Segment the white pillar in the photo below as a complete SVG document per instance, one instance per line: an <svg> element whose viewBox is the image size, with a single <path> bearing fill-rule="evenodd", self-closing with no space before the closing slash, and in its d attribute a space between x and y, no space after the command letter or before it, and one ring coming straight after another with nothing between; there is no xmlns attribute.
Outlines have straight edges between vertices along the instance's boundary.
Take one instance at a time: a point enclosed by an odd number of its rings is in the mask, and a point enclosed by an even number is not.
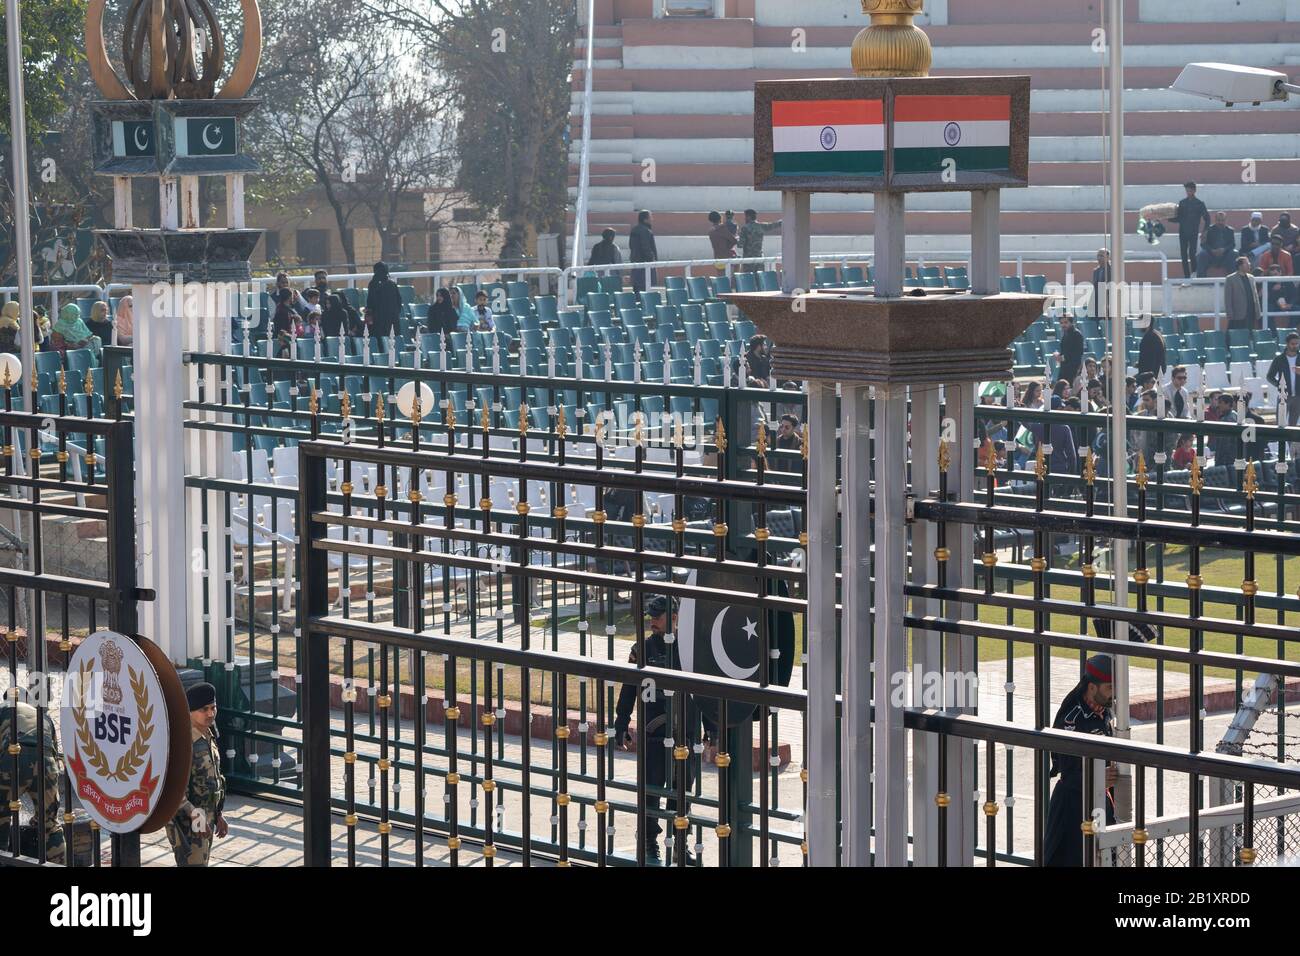
<svg viewBox="0 0 1300 956"><path fill-rule="evenodd" d="M131 177L118 176L113 179L114 187L114 229L133 229L133 212L132 181Z"/></svg>
<svg viewBox="0 0 1300 956"><path fill-rule="evenodd" d="M160 177L159 182L160 210L160 228L167 230L173 230L179 228L180 218L180 208L179 187L177 179L173 177Z"/></svg>
<svg viewBox="0 0 1300 956"><path fill-rule="evenodd" d="M1000 290L1000 233L999 229L1000 199L1000 190L996 189L971 191L971 248L970 279L972 295L996 295Z"/></svg>
<svg viewBox="0 0 1300 956"><path fill-rule="evenodd" d="M972 866L976 819L975 795L978 788L973 741L951 736L948 740L947 777L951 801L947 825L949 866ZM977 400L976 387L972 382L945 385L946 414L956 438L951 448L948 488L958 501L968 502L974 499L975 435L973 410ZM966 687L973 683L965 678L978 672L973 637L948 633L944 638L944 686ZM968 588L974 586L972 527L954 524L950 529L948 546L950 553L948 579L950 586ZM945 712L974 714L977 709L965 701L948 701ZM963 604L950 607L948 616L954 618L973 618L974 606ZM954 682L948 676L955 673L959 679Z"/></svg>
<svg viewBox="0 0 1300 956"><path fill-rule="evenodd" d="M911 741L912 755L912 814L913 860L917 866L936 866L938 862L936 794L939 788L938 761L938 735L930 733L913 733ZM919 498L937 490L939 470L937 456L941 432L939 418L939 391L937 385L911 388L912 415L911 432L913 491ZM924 691L926 676L940 672L940 634L922 629L913 629L911 641L912 663L912 707L925 707ZM937 582L937 563L934 553L937 546L937 527L933 522L921 521L912 525L912 580L928 583ZM914 613L919 616L938 615L940 602L916 598L913 602Z"/></svg>
<svg viewBox="0 0 1300 956"><path fill-rule="evenodd" d="M808 744L805 759L808 772L806 833L810 865L832 867L837 864L836 705L836 641L837 637L835 571L838 517L836 490L836 400L833 382L808 382L808 413L804 427L809 441L809 472L806 563L808 596L806 673L808 699L806 716Z"/></svg>
<svg viewBox="0 0 1300 956"><path fill-rule="evenodd" d="M905 679L906 651L903 622L906 606L904 591L907 576L905 539L907 415L905 388L877 386L875 392L875 550L873 563L875 583L874 640L874 766L875 866L906 866L908 858L907 829L907 757L903 702L894 701L895 677Z"/></svg>
<svg viewBox="0 0 1300 956"><path fill-rule="evenodd" d="M872 744L871 727L871 653L870 528L869 485L871 470L868 386L856 383L844 383L841 390L843 427L842 432L842 666L841 770L842 862L844 866L869 866L870 860Z"/></svg>
<svg viewBox="0 0 1300 956"><path fill-rule="evenodd" d="M812 276L810 265L810 192L782 191L782 289L786 294L798 289L806 291L811 288Z"/></svg>
<svg viewBox="0 0 1300 956"><path fill-rule="evenodd" d="M155 590L156 600L141 605L140 631L164 649L174 662L183 662L190 654L186 607L192 558L187 549L185 494L185 443L182 402L186 394L182 362L183 318L172 286L139 284L132 287L135 305L135 445L138 483L137 500L148 505L138 510L142 586Z"/></svg>
<svg viewBox="0 0 1300 956"><path fill-rule="evenodd" d="M180 181L180 220L181 228L188 229L199 229L201 224L199 177L195 176L181 176Z"/></svg>
<svg viewBox="0 0 1300 956"><path fill-rule="evenodd" d="M226 197L227 229L245 229L244 180L243 174L232 174L226 176Z"/></svg>
<svg viewBox="0 0 1300 956"><path fill-rule="evenodd" d="M904 225L905 197L902 193L878 192L874 194L874 292L876 297L895 297L902 294L905 269L905 229Z"/></svg>

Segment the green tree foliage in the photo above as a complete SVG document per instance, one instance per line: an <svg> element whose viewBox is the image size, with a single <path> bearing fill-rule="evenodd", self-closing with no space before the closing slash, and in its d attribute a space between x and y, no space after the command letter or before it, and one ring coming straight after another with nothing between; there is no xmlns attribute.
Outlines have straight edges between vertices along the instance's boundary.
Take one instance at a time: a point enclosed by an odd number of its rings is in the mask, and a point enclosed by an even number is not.
<svg viewBox="0 0 1300 956"><path fill-rule="evenodd" d="M82 41L86 0L40 0L40 3L23 3L21 14L27 129L29 137L38 137L55 125L66 107L66 93L78 63L84 60ZM10 131L10 92L7 73L9 56L4 9L0 6L0 70L4 70L4 79L0 86L0 132L7 138Z"/></svg>

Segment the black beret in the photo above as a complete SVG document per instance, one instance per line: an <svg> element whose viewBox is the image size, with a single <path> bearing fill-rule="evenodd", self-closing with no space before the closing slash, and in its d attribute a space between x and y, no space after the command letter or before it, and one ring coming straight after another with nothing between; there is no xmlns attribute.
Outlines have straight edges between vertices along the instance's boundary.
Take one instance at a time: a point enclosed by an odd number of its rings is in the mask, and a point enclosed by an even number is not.
<svg viewBox="0 0 1300 956"><path fill-rule="evenodd" d="M212 684L205 682L200 682L189 687L186 692L187 703L190 711L200 710L215 702L216 695L215 688Z"/></svg>

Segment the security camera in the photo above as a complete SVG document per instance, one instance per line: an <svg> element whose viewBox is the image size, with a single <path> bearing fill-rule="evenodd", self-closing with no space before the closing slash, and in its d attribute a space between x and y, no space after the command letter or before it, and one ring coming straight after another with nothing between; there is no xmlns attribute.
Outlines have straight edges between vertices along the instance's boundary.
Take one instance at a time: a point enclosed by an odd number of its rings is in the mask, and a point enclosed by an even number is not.
<svg viewBox="0 0 1300 956"><path fill-rule="evenodd" d="M1294 91L1286 74L1276 71L1229 64L1208 62L1187 64L1172 86L1174 90L1226 103L1229 107L1235 103L1251 103L1258 106L1262 101L1287 100L1289 91Z"/></svg>

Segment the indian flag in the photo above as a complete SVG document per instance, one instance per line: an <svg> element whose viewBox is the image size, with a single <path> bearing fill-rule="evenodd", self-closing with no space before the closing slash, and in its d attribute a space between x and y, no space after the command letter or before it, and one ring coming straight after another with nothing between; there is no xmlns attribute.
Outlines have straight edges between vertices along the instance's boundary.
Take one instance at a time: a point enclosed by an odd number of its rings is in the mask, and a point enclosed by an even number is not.
<svg viewBox="0 0 1300 956"><path fill-rule="evenodd" d="M885 142L883 100L851 99L829 99L825 100L772 101L773 160L774 174L780 176L876 176L883 174Z"/></svg>
<svg viewBox="0 0 1300 956"><path fill-rule="evenodd" d="M957 172L1009 169L1010 117L1010 95L898 95L894 103L893 165L896 173L941 173L945 159L954 159Z"/></svg>

